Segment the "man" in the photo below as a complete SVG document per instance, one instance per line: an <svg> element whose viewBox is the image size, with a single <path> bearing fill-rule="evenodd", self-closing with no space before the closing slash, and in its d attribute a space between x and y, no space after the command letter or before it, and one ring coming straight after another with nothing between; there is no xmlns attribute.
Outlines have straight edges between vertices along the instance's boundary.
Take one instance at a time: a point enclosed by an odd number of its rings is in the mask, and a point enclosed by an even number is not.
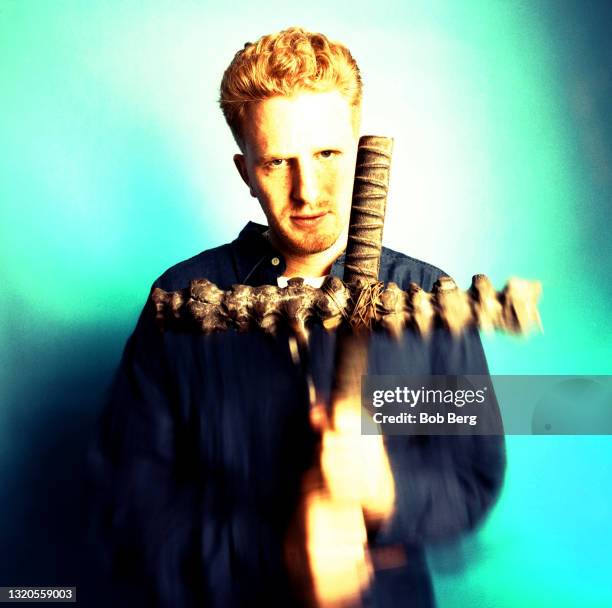
<svg viewBox="0 0 612 608"><path fill-rule="evenodd" d="M310 418L304 382L288 351L288 331L273 339L256 332L238 334L233 331L207 336L156 329L151 308L146 306L125 350L104 415L93 461L98 478L101 529L120 588L115 603L133 606L300 606L285 557L285 546L300 498L302 478L312 462L319 435ZM268 227L249 223L234 242L204 252L169 269L153 285L169 291L185 288L193 278L207 278L225 290L233 284L282 284L290 277L301 276L317 286L327 274L342 276L360 120L361 81L357 65L347 49L323 36L295 28L261 38L238 52L224 75L221 87L221 107L241 152L233 158L239 173L266 215ZM393 503L377 526L367 530L374 574L363 590L362 602L373 607L434 605L423 547L425 542L449 538L475 526L489 509L501 487L504 465L503 441L495 437L388 437L379 460L382 482ZM369 350L370 373L487 373L486 363L477 334L469 331L456 341L440 329L427 341L407 337L396 343L382 333L373 334ZM429 290L442 271L389 249L383 249L379 278L407 288L413 280ZM310 335L312 370L319 398L329 398L335 337L315 324ZM325 443L332 469L354 475L349 464L334 456L342 447L332 441Z"/></svg>

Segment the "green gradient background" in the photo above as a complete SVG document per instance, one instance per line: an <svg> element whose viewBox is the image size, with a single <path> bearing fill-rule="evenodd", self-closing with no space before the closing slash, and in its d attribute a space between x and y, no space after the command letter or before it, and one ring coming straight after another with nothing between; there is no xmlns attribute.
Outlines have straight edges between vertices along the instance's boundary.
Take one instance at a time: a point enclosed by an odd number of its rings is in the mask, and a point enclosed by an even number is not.
<svg viewBox="0 0 612 608"><path fill-rule="evenodd" d="M263 218L232 166L234 145L215 102L221 73L243 42L291 24L301 24L346 42L360 63L366 87L363 132L392 134L397 141L384 243L442 267L465 286L476 271L488 274L499 286L511 275L540 279L545 287L541 308L546 334L525 340L496 336L485 340L491 370L496 373L612 374L612 334L609 220L611 206L612 134L608 111L612 104L612 18L605 3L553 2L311 2L300 7L285 3L0 1L0 257L0 400L0 473L4 494L0 514L0 584L73 584L79 565L79 534L70 515L78 515L80 463L100 407L101 397L150 285L166 267L201 250L233 239L246 220ZM612 439L608 437L508 437L508 477L501 500L479 534L431 552L440 607L612 606L610 576Z"/></svg>

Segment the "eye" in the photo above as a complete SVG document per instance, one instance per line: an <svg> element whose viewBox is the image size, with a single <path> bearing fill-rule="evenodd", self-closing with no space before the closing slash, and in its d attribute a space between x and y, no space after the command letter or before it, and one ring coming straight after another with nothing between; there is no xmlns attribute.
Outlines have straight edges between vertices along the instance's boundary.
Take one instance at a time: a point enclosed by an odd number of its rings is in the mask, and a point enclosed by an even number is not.
<svg viewBox="0 0 612 608"><path fill-rule="evenodd" d="M329 150L322 150L319 154L321 157L327 159L335 156L339 153L335 150L327 149Z"/></svg>
<svg viewBox="0 0 612 608"><path fill-rule="evenodd" d="M283 167L286 163L286 159L282 159L278 158L280 159L273 159L267 162L266 161L266 166L270 168L278 168Z"/></svg>

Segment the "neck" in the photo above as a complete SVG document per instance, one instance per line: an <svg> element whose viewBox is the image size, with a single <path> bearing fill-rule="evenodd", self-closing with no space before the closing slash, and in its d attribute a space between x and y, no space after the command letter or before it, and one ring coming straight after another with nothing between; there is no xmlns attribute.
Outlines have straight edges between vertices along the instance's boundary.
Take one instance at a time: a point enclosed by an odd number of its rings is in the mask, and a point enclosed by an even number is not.
<svg viewBox="0 0 612 608"><path fill-rule="evenodd" d="M276 243L274 237L270 234L273 244L284 254L286 265L284 276L290 277L318 277L328 275L334 262L342 253L346 247L347 234L343 233L332 246L325 250L317 253L305 254L300 254L286 251Z"/></svg>

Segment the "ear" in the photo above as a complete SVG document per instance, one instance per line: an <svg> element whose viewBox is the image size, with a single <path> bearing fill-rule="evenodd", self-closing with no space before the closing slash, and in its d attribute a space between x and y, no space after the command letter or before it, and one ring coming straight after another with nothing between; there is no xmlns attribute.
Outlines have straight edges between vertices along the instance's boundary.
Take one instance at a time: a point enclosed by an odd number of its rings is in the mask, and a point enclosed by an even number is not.
<svg viewBox="0 0 612 608"><path fill-rule="evenodd" d="M251 181L247 171L246 160L243 154L235 154L233 158L236 167L242 179L249 188L251 196L256 198L256 195L251 185Z"/></svg>

